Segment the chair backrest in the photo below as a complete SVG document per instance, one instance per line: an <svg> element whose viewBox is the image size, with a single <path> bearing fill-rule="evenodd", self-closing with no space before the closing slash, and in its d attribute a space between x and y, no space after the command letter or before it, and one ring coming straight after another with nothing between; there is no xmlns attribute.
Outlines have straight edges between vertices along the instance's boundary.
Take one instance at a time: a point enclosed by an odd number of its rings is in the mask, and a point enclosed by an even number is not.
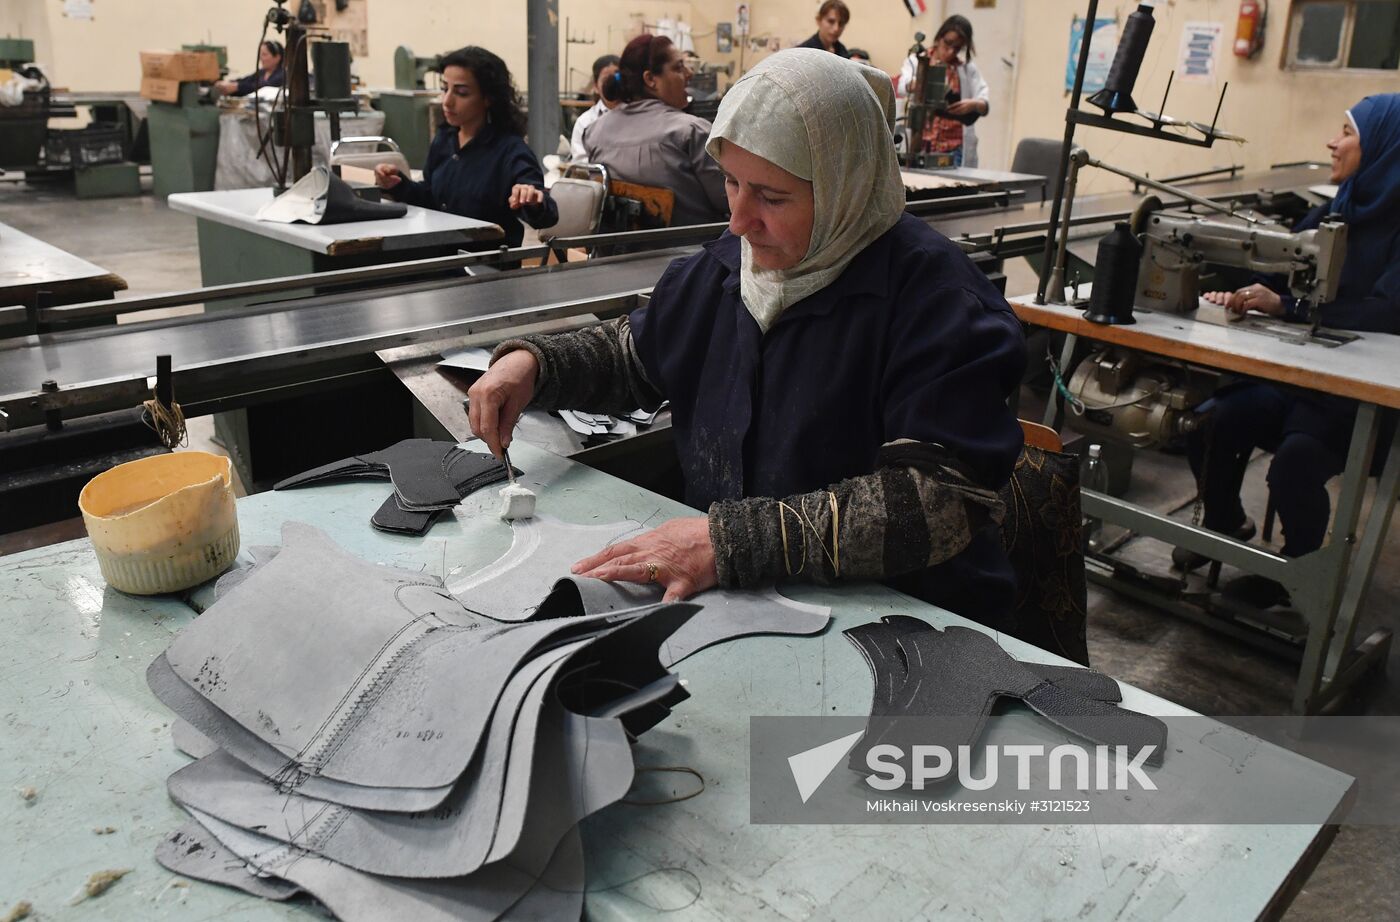
<svg viewBox="0 0 1400 922"><path fill-rule="evenodd" d="M558 220L554 226L539 232L542 240L590 235L597 231L601 220L606 191L601 184L583 180L561 178L555 181L549 191L558 211Z"/></svg>
<svg viewBox="0 0 1400 922"><path fill-rule="evenodd" d="M1023 432L1023 439L1025 444L1048 451L1059 452L1064 448L1060 435L1052 428L1045 425L1024 420L1018 420Z"/></svg>
<svg viewBox="0 0 1400 922"><path fill-rule="evenodd" d="M650 229L671 226L676 194L669 189L612 179L608 183L608 201L605 207L604 230L610 232Z"/></svg>
<svg viewBox="0 0 1400 922"><path fill-rule="evenodd" d="M390 163L406 175L411 174L411 166L393 139L385 136L353 136L339 139L331 144L329 165L333 167L340 166L348 166L371 170L380 163Z"/></svg>
<svg viewBox="0 0 1400 922"><path fill-rule="evenodd" d="M1025 138L1019 142L1013 156L1011 172L1043 176L1047 178L1045 190L1046 200L1052 200L1057 196L1058 180L1056 174L1059 169L1062 144L1060 140L1044 138Z"/></svg>

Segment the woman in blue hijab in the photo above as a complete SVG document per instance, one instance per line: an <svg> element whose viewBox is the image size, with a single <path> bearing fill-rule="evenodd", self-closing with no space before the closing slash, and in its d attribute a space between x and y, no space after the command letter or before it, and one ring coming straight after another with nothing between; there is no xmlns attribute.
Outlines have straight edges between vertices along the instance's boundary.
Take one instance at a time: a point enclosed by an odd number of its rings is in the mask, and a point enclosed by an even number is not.
<svg viewBox="0 0 1400 922"><path fill-rule="evenodd" d="M1244 513L1239 493L1249 457L1257 446L1275 454L1266 479L1284 531L1283 555L1295 558L1319 549L1325 537L1331 511L1326 482L1343 471L1356 409L1353 401L1262 382L1247 382L1221 392L1198 409L1210 413L1210 423L1191 435L1190 460L1202 495L1204 527L1245 540L1254 537L1255 525ZM1340 185L1334 201L1311 211L1293 229L1304 230L1317 226L1325 215L1338 214L1348 225L1348 243L1336 300L1320 306L1323 326L1367 332L1400 333L1400 93L1369 96L1348 111L1340 134L1327 144L1332 154L1332 181ZM1300 322L1309 320L1281 278L1267 278L1233 292L1210 292L1205 298L1238 313L1253 311ZM1237 581L1235 596L1262 607L1289 603L1282 585L1251 575ZM1191 570L1208 561L1204 556L1177 547L1172 558L1178 569Z"/></svg>

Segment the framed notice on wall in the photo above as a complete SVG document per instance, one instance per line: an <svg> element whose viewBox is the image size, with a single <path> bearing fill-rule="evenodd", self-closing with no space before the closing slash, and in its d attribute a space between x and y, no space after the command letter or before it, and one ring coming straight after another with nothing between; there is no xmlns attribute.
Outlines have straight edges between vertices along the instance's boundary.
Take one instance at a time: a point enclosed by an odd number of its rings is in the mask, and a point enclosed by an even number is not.
<svg viewBox="0 0 1400 922"><path fill-rule="evenodd" d="M1221 22L1188 22L1184 25L1181 39L1177 77L1182 81L1200 83L1214 83L1216 74L1223 27Z"/></svg>
<svg viewBox="0 0 1400 922"><path fill-rule="evenodd" d="M1116 20L1112 18L1096 18L1093 24L1088 64L1083 85L1083 92L1095 92L1104 88L1114 52L1118 44L1119 28ZM1065 90L1070 91L1073 87L1084 35L1086 21L1076 15L1072 20L1065 76Z"/></svg>

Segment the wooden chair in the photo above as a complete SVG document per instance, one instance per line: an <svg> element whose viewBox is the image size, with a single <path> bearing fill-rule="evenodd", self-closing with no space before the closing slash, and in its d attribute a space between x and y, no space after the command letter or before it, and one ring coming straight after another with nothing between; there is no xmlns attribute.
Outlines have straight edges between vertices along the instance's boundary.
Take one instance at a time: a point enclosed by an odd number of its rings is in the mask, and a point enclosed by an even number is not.
<svg viewBox="0 0 1400 922"><path fill-rule="evenodd" d="M1047 451L1058 452L1063 451L1063 443L1059 433L1049 426L1025 420L1018 420L1023 432L1024 444Z"/></svg>
<svg viewBox="0 0 1400 922"><path fill-rule="evenodd" d="M671 224L676 196L672 190L661 187L650 186L613 179L608 182L608 196L603 224L605 232L619 232L667 227Z"/></svg>

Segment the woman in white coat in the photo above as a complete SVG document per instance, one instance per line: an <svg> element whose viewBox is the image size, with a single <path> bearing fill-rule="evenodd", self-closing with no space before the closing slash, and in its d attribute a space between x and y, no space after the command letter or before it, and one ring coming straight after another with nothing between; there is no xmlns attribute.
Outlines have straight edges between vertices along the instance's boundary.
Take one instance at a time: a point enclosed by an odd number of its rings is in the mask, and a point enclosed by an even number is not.
<svg viewBox="0 0 1400 922"><path fill-rule="evenodd" d="M978 167L977 137L974 125L977 120L989 113L989 88L972 58L975 52L971 22L961 15L952 15L941 25L928 52L931 63L948 65L949 97L951 101L946 113L928 121L922 138L911 139L910 148L928 153L945 153L951 155L954 166ZM898 87L899 96L905 97L912 88L917 70L917 57L911 53L902 67Z"/></svg>

